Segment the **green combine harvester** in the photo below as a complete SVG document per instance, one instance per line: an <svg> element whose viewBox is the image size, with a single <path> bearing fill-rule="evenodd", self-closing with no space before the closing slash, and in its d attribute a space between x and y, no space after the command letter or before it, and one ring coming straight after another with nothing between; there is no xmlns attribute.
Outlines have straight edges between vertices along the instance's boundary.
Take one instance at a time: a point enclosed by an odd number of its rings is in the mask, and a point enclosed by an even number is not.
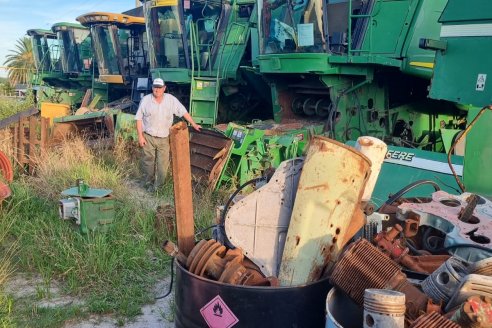
<svg viewBox="0 0 492 328"><path fill-rule="evenodd" d="M126 97L130 98L133 90L137 99L137 106L140 99L138 92L148 92L148 55L147 42L144 18L124 14L101 12L92 12L77 17L78 22L90 29L93 50L99 73L96 81L105 87L100 93L106 91L104 98L110 102ZM130 111L136 111L136 107L132 103ZM139 86L138 82L139 77L143 81Z"/></svg>
<svg viewBox="0 0 492 328"><path fill-rule="evenodd" d="M63 88L59 88L56 84L50 83L53 79L62 78L63 74L61 67L61 58L59 42L55 33L50 30L38 29L31 29L26 32L31 40L33 52L33 57L36 71L32 73L30 80L36 99L37 103L50 102L68 104L72 104L73 100L69 91Z"/></svg>
<svg viewBox="0 0 492 328"><path fill-rule="evenodd" d="M166 81L169 91L182 100L184 104L189 104L189 110L195 121L203 125L212 126L220 122L243 121L253 118L268 118L271 114L263 109L269 106L270 97L268 87L253 65L257 52L257 31L255 27L257 22L255 4L253 0L215 1L203 1L199 0L183 1L143 1L149 43L150 63L152 78L160 77Z"/></svg>
<svg viewBox="0 0 492 328"><path fill-rule="evenodd" d="M329 136L340 141L354 140L361 135L369 135L377 137L392 145L444 152L441 129L459 129L464 127L466 112L449 102L428 99L428 89L434 68L435 49L419 49L420 38L439 38L441 24L438 20L446 4L447 0L403 0L399 1L381 0L351 1L345 0L307 0L303 1L281 0L257 0L260 56L260 70L270 82L275 120L280 122L287 119L317 119L325 123L325 129Z"/></svg>

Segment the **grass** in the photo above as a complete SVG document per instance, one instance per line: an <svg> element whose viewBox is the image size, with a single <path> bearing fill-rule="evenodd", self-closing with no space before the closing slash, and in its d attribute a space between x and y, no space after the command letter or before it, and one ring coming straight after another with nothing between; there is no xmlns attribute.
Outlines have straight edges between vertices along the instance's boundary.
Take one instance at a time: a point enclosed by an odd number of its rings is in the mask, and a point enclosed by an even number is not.
<svg viewBox="0 0 492 328"><path fill-rule="evenodd" d="M34 104L32 96L27 96L26 98L21 100L17 99L4 98L0 99L0 120L2 120L16 114L16 113L32 108Z"/></svg>
<svg viewBox="0 0 492 328"><path fill-rule="evenodd" d="M136 153L133 147L122 142L116 144L115 148L101 148L96 151L87 148L81 138L63 143L40 158L35 177L20 177L10 186L14 193L0 212L0 231L6 230L5 238L18 245L14 259L16 271L40 276L43 282L36 290L36 297L15 299L7 295L0 299L0 318L8 310L10 323L20 326L35 322L37 327L61 327L66 323L94 314L109 314L116 318L121 325L140 313L142 305L153 302L154 296L151 291L156 282L168 274L169 257L162 252L160 245L164 239L176 240L174 232L164 229L156 229L155 204L151 203L148 194L138 194L134 188L137 172ZM112 189L116 202L115 224L105 233L95 232L82 235L67 222L58 218L58 203L61 191L74 185L77 178L81 178L93 188ZM215 204L222 200L221 195L197 188L194 192L194 205L197 231L209 226L213 220ZM84 300L82 304L59 308L39 308L38 299L50 299L49 286L54 282L62 284L62 293ZM157 202L161 204L173 204L172 184L170 178L166 185L158 194ZM7 240L0 240L5 246Z"/></svg>

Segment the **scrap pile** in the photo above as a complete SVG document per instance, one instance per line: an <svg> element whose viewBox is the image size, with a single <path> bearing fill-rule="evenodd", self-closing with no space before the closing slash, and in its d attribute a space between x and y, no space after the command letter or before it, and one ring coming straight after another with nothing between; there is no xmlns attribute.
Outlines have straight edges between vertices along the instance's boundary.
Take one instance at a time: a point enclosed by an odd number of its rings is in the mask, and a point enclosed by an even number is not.
<svg viewBox="0 0 492 328"><path fill-rule="evenodd" d="M192 274L223 283L250 286L263 286L268 289L309 286L320 281L329 281L332 287L326 300L326 327L492 327L492 202L475 194L452 195L439 190L437 184L427 181L419 182L413 185L429 183L437 188L430 198L402 198L412 186L397 193L376 211L370 201L387 148L383 141L370 137L361 137L354 148L317 135L311 141L305 159L300 158L284 161L266 184L237 202L221 216L217 240L200 240L188 255L181 254L174 244L166 242L165 249Z"/></svg>

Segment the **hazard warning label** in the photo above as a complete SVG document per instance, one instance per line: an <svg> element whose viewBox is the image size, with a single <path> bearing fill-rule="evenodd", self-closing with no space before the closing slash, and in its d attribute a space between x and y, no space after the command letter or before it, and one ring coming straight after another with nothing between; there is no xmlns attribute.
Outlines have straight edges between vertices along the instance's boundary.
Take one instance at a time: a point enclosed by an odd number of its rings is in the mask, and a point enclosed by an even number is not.
<svg viewBox="0 0 492 328"><path fill-rule="evenodd" d="M487 75L485 74L478 74L476 85L476 91L484 91L485 87L486 79Z"/></svg>
<svg viewBox="0 0 492 328"><path fill-rule="evenodd" d="M200 312L202 316L205 320L209 328L227 328L232 327L240 321L238 319L225 303L219 295L215 296L211 301L201 308Z"/></svg>

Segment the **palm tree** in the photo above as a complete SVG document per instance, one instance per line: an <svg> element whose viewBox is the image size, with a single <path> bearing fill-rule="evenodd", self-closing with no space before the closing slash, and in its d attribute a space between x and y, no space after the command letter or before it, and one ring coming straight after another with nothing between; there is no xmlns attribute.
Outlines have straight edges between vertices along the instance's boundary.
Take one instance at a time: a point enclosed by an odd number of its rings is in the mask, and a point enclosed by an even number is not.
<svg viewBox="0 0 492 328"><path fill-rule="evenodd" d="M11 53L6 56L6 60L3 64L7 66L9 80L12 85L15 85L19 83L27 83L29 80L30 74L35 70L35 66L31 42L29 37L24 37L17 40L16 45L16 49L10 51Z"/></svg>

